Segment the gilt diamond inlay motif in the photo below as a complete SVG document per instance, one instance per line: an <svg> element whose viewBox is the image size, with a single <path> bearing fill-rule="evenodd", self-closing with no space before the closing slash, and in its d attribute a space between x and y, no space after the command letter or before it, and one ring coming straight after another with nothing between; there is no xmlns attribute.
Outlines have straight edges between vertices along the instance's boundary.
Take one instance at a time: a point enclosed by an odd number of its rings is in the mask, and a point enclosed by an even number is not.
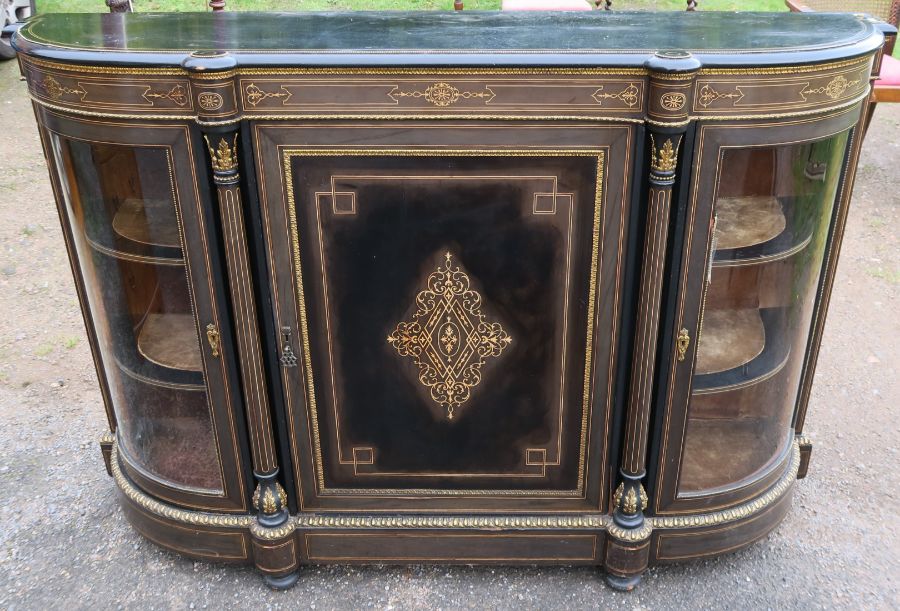
<svg viewBox="0 0 900 611"><path fill-rule="evenodd" d="M444 257L444 263L428 276L425 289L419 292L415 300L416 310L410 321L399 322L387 339L401 357L410 357L419 369L418 380L429 390L431 399L444 408L448 419L454 419L454 409L469 400L472 389L481 382L481 370L487 359L498 357L512 340L498 322L486 322L482 307L482 296L470 287L470 279L459 267L453 265L452 255L448 252Z"/></svg>

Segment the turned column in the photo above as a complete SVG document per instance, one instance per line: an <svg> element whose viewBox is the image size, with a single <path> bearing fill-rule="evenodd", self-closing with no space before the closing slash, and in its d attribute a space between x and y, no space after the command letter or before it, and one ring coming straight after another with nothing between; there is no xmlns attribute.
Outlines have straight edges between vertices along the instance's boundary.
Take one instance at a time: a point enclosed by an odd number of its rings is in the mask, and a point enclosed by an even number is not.
<svg viewBox="0 0 900 611"><path fill-rule="evenodd" d="M251 499L258 521L251 530L255 564L271 587L280 588L290 587L298 578L298 560L285 490L278 481L279 469L265 373L249 255L239 164L240 135L235 83L235 59L228 54L217 52L196 52L182 64L190 73L197 119L208 154L221 227L221 233L234 319L234 331L253 469L256 485Z"/></svg>
<svg viewBox="0 0 900 611"><path fill-rule="evenodd" d="M649 502L644 487L653 386L655 375L663 282L669 238L670 214L679 166L679 154L688 124L693 80L700 66L697 60L686 52L658 53L647 65L651 72L648 93L647 148L648 190L634 344L626 410L625 431L617 486L613 496L613 519L606 557L607 581L616 589L631 590L638 582L648 562L651 525L643 516Z"/></svg>

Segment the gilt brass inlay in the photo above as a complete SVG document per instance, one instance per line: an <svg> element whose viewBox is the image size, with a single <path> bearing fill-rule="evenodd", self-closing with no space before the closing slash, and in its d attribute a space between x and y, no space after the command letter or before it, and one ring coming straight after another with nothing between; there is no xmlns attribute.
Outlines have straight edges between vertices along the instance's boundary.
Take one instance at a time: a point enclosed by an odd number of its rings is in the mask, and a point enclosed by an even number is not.
<svg viewBox="0 0 900 611"><path fill-rule="evenodd" d="M417 308L412 321L400 322L387 339L401 357L411 357L419 369L419 381L430 390L431 398L447 410L448 421L454 419L454 409L470 399L471 389L481 383L481 369L487 358L498 357L512 340L499 323L486 322L481 310L482 296L470 288L470 278L457 266L453 266L451 253L446 252L444 266L440 266L427 277L427 288L416 295Z"/></svg>
<svg viewBox="0 0 900 611"><path fill-rule="evenodd" d="M639 100L640 90L634 83L630 83L627 87L616 93L602 93L603 86L600 86L592 95L595 101L602 105L603 100L608 99L616 99L621 101L629 107L633 107L638 104Z"/></svg>
<svg viewBox="0 0 900 611"><path fill-rule="evenodd" d="M213 92L201 92L198 96L198 103L201 108L208 111L213 111L222 107L224 103L224 100L220 94Z"/></svg>
<svg viewBox="0 0 900 611"><path fill-rule="evenodd" d="M174 85L169 90L159 91L152 91L150 87L148 87L146 92L141 96L143 97L153 104L154 99L164 99L169 100L179 106L185 106L188 102L188 97L185 88L181 85Z"/></svg>
<svg viewBox="0 0 900 611"><path fill-rule="evenodd" d="M80 85L76 88L65 87L57 80L52 76L47 76L35 83L36 87L43 89L51 99L56 100L67 94L73 94L78 95L83 99L87 93Z"/></svg>
<svg viewBox="0 0 900 611"><path fill-rule="evenodd" d="M837 75L825 85L817 88L811 89L808 87L804 88L800 93L805 102L807 95L823 93L832 99L838 99L847 89L855 86L860 83L860 79L856 79L852 81L848 81L843 75Z"/></svg>
<svg viewBox="0 0 900 611"><path fill-rule="evenodd" d="M671 111L675 111L684 107L687 99L685 93L675 92L668 92L661 95L660 102L661 106Z"/></svg>
<svg viewBox="0 0 900 611"><path fill-rule="evenodd" d="M293 95L281 86L282 91L278 92L268 92L263 90L252 82L246 88L246 100L250 105L254 107L267 98L272 98L281 99L282 105Z"/></svg>
<svg viewBox="0 0 900 611"><path fill-rule="evenodd" d="M438 82L428 87L423 91L404 91L395 86L387 95L396 101L399 98L423 98L428 102L439 107L445 107L450 106L461 99L482 99L488 104L495 96L494 92L485 85L482 91L460 91L457 87L445 82Z"/></svg>

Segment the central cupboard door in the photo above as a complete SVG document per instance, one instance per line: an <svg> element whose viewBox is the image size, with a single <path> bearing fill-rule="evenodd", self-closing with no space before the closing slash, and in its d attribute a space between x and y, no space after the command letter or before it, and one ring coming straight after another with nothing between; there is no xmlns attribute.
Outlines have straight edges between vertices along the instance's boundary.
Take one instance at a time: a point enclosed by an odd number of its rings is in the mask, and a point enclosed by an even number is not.
<svg viewBox="0 0 900 611"><path fill-rule="evenodd" d="M256 124L252 126L268 261L276 294L273 305L300 508L345 510L578 511L605 509L608 494L610 409L618 343L629 170L634 133L630 125L440 122Z"/></svg>

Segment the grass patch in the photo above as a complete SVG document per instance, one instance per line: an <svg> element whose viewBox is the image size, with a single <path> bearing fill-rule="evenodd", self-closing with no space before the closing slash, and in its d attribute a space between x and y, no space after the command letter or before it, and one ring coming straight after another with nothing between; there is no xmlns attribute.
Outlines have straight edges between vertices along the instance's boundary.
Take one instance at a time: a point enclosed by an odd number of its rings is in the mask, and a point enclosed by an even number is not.
<svg viewBox="0 0 900 611"><path fill-rule="evenodd" d="M34 350L34 354L39 357L49 356L54 350L54 345L48 342L46 342L41 344Z"/></svg>
<svg viewBox="0 0 900 611"><path fill-rule="evenodd" d="M80 338L72 336L74 337L67 337L63 339L63 345L65 349L70 350L76 347L80 343Z"/></svg>
<svg viewBox="0 0 900 611"><path fill-rule="evenodd" d="M900 284L900 270L893 270L879 267L877 268L871 268L867 269L867 272L871 277L884 280L891 284Z"/></svg>
<svg viewBox="0 0 900 611"><path fill-rule="evenodd" d="M884 218L875 216L872 216L867 219L868 224L871 228L875 229L879 229L885 226L886 222Z"/></svg>

